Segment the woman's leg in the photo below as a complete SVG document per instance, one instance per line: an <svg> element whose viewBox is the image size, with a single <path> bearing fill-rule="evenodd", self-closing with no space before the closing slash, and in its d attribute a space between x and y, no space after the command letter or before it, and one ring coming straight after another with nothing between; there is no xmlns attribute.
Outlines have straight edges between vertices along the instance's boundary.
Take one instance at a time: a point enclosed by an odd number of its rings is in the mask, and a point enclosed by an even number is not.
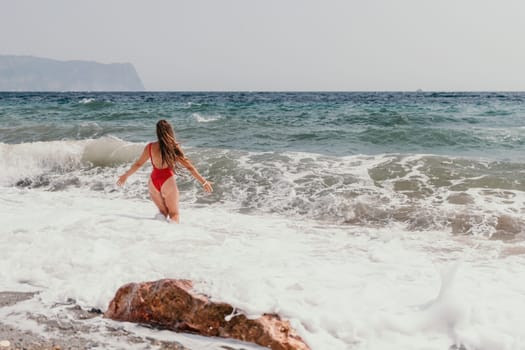
<svg viewBox="0 0 525 350"><path fill-rule="evenodd" d="M161 194L164 200L164 203L167 208L169 217L173 222L179 223L179 193L174 175L164 182L161 189Z"/></svg>
<svg viewBox="0 0 525 350"><path fill-rule="evenodd" d="M148 185L149 193L152 200L158 208L161 213L166 217L168 214L168 209L165 204L161 194L155 187L150 178Z"/></svg>

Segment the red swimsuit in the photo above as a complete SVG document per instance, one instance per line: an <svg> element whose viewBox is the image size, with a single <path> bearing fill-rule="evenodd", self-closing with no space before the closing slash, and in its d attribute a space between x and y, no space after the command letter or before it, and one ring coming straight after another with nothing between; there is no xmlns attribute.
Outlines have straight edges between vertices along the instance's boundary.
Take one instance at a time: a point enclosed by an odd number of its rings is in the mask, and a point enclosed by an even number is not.
<svg viewBox="0 0 525 350"><path fill-rule="evenodd" d="M152 173L151 174L151 178L152 182L156 189L160 192L161 188L165 181L175 174L172 168L156 168L154 164L152 159L151 148L152 144L150 142L149 147L149 152L151 163L153 167Z"/></svg>

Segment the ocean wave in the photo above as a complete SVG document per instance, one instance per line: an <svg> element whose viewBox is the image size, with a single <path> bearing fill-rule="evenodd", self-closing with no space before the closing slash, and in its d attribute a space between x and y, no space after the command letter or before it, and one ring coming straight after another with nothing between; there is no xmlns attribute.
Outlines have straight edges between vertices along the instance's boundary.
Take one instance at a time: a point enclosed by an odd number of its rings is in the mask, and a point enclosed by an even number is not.
<svg viewBox="0 0 525 350"><path fill-rule="evenodd" d="M523 210L520 203L524 200L525 183L519 174L525 172L525 166L521 164L424 155L392 155L333 157L304 153L247 153L226 151L220 154L199 153L198 167L204 169L206 176L218 184L213 196L204 199L191 192L191 179L180 181L183 199L200 203L219 203L238 211L252 213L262 212L282 215L290 217L315 219L330 224L335 224L383 227L396 223L410 230L446 230L452 233L494 237L514 238L525 230L525 223L521 218Z"/></svg>
<svg viewBox="0 0 525 350"><path fill-rule="evenodd" d="M207 123L216 121L221 119L221 116L219 115L207 116L200 115L199 113L193 113L192 116L196 122L201 123Z"/></svg>
<svg viewBox="0 0 525 350"><path fill-rule="evenodd" d="M95 102L97 100L94 98L83 98L77 103L82 104L87 104Z"/></svg>
<svg viewBox="0 0 525 350"><path fill-rule="evenodd" d="M313 219L330 224L378 227L400 224L410 230L446 230L452 233L512 239L519 236L525 231L524 210L521 205L525 198L525 182L522 175L525 171L525 164L490 160L459 158L420 154L411 155L391 154L332 157L311 153L285 152L257 152L204 148L187 148L186 153L205 178L215 183L215 192L209 196L199 196L201 188L187 172L181 171L178 178L182 201L199 205L206 204L216 205L245 213L268 213L290 217ZM0 180L3 185L33 188L38 187L54 191L77 187L106 192L115 191L115 180L139 155L145 144L126 142L113 136L90 140L41 142L16 145L0 144L0 160L6 165L0 174ZM127 196L148 198L146 182L149 170L149 163L133 177Z"/></svg>
<svg viewBox="0 0 525 350"><path fill-rule="evenodd" d="M133 143L127 142L115 137L109 136L87 141L81 158L82 162L95 166L112 166L119 165L136 160L145 145L142 143Z"/></svg>
<svg viewBox="0 0 525 350"><path fill-rule="evenodd" d="M106 167L124 164L136 159L144 144L129 143L114 137L103 137L98 139L53 141L43 142L34 142L19 144L10 144L0 143L0 161L4 165L0 171L0 184L6 186L17 184L24 186L34 186L39 187L50 183L49 178L59 178L74 171L79 171L95 167Z"/></svg>
<svg viewBox="0 0 525 350"><path fill-rule="evenodd" d="M91 110L96 110L114 106L114 103L109 100L103 100L90 97L85 97L79 100L77 105L85 108Z"/></svg>

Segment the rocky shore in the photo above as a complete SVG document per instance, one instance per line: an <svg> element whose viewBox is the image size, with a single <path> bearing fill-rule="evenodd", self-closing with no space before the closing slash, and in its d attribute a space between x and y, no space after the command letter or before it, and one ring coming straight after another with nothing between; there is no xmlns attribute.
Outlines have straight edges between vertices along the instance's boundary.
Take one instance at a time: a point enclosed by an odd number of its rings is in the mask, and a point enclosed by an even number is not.
<svg viewBox="0 0 525 350"><path fill-rule="evenodd" d="M137 349L174 350L255 350L267 348L277 349L284 349L279 345L264 347L237 340L223 339L213 336L201 337L191 330L189 335L168 331L166 325L144 322L139 322L135 324L113 321L103 314L103 310L95 309L85 309L78 305L75 300L70 299L42 309L42 303L38 293L26 292L2 291L0 295L0 350L83 350L88 349L121 350ZM285 349L304 350L302 346L286 346ZM115 300L105 314L115 311ZM247 341L254 341L250 339L241 339Z"/></svg>
<svg viewBox="0 0 525 350"><path fill-rule="evenodd" d="M13 350L17 349L34 350L67 350L102 349L115 349L115 343L122 344L120 348L125 349L130 345L145 349L178 350L191 350L176 342L165 342L150 338L138 337L122 328L106 326L103 336L93 336L97 334L100 335L100 329L84 321L102 316L101 310L85 310L71 301L60 310L67 312L67 316L53 319L42 315L34 314L27 314L27 319L33 321L45 330L45 334L49 337L38 334L13 324L6 319L0 320L0 350ZM35 293L9 292L0 292L0 308L5 308L30 299L34 297Z"/></svg>
<svg viewBox="0 0 525 350"><path fill-rule="evenodd" d="M308 346L292 327L289 321L281 318L278 314L266 313L255 319L249 319L241 312L237 313L235 307L227 303L213 301L209 296L199 293L193 289L193 282L189 280L173 279L163 279L161 280L127 284L119 288L105 313L105 317L118 321L132 322L175 331L192 333L208 337L217 337L235 339L256 344L272 350L311 350Z"/></svg>

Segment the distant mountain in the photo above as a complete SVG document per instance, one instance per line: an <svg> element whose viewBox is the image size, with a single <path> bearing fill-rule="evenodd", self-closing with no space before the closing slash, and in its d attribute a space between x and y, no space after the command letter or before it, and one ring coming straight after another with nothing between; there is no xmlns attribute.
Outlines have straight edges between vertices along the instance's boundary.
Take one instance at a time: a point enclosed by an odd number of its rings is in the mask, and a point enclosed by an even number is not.
<svg viewBox="0 0 525 350"><path fill-rule="evenodd" d="M129 63L119 63L105 64L89 61L60 61L51 59L28 56L0 55L0 91L144 91L144 86L133 65Z"/></svg>

